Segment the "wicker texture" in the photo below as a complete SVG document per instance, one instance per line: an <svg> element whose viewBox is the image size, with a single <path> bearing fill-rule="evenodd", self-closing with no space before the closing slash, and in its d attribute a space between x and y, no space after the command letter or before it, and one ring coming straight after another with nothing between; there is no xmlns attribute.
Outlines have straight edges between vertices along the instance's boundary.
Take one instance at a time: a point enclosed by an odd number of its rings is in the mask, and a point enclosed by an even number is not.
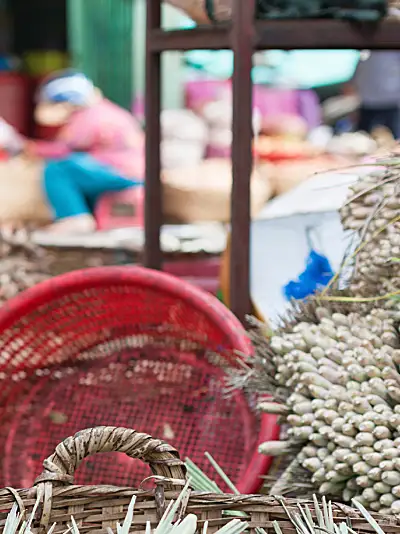
<svg viewBox="0 0 400 534"><path fill-rule="evenodd" d="M144 533L147 520L154 527L164 510L169 499L174 498L184 482L185 469L177 451L163 441L154 439L148 435L124 428L99 427L82 431L62 442L51 456L44 461L44 472L38 478L33 489L17 491L11 488L0 490L0 527L4 526L7 514L16 501L20 510L30 513L38 496L42 499L32 528L37 532L41 532L56 521L55 534L64 532L73 514L82 534L95 534L106 531L107 527L115 528L115 523L124 519L131 496L137 495L132 532ZM189 499L180 509L179 516L192 512L197 515L201 526L208 520L208 532L212 533L233 518L223 513L226 509L245 512L251 529L262 526L268 534L273 534L272 520L279 521L283 534L295 533L293 526L289 521L281 502L271 497L238 495L191 494ZM82 459L92 454L111 451L125 452L130 458L137 458L150 464L157 485L155 490L134 489L126 487L100 486L73 486L73 476ZM354 509L334 503L333 514L336 520L349 520L353 529L361 534L371 534L371 527ZM396 517L389 518L374 516L387 534L398 532L400 525ZM294 501L287 499L286 505L290 510L296 506ZM307 503L312 511L312 503Z"/></svg>
<svg viewBox="0 0 400 534"><path fill-rule="evenodd" d="M148 435L135 430L115 427L97 427L79 432L74 436L68 438L58 445L54 453L44 461L44 472L36 479L35 484L51 482L59 482L72 484L74 480L74 473L84 459L89 456L97 453L116 452L121 452L134 459L140 459L149 464L154 474L174 479L183 480L185 471L184 466L176 450L172 447L160 440L154 439Z"/></svg>

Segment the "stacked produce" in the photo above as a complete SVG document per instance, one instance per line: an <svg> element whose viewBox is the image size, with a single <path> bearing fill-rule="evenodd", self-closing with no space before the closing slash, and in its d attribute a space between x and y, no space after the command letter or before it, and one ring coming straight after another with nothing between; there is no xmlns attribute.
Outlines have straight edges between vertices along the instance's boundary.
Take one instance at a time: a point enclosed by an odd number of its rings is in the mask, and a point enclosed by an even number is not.
<svg viewBox="0 0 400 534"><path fill-rule="evenodd" d="M50 272L44 252L41 248L34 245L31 240L28 232L19 230L13 233L0 233L0 305L24 290L50 277Z"/></svg>
<svg viewBox="0 0 400 534"><path fill-rule="evenodd" d="M317 492L347 502L356 499L371 510L383 513L400 513L400 353L398 292L400 277L400 228L399 159L393 158L383 163L384 168L361 179L352 189L349 199L341 211L344 227L355 231L357 251L344 260L352 260L354 264L349 288L346 292L329 289L305 302L294 304L290 317L286 318L284 325L271 335L262 325L251 333L255 348L254 367L235 376L234 383L261 394L270 394L273 398L259 404L262 411L279 415L284 426L286 436L283 441L266 443L260 446L260 452L271 456L286 455L293 460L273 487L272 492L286 491L306 471Z"/></svg>
<svg viewBox="0 0 400 534"><path fill-rule="evenodd" d="M300 465L312 473L312 479L321 494L331 495L348 501L357 496L363 504L376 511L400 511L400 409L396 405L400 400L400 377L396 367L400 362L400 353L394 321L385 310L374 310L364 317L357 313L330 313L326 307L316 307L315 322L303 321L271 338L271 361L277 372L274 377L276 398L285 404L263 402L260 407L263 411L281 414L290 426L287 432L288 441L263 444L260 449L264 454L287 453L299 449L297 459Z"/></svg>
<svg viewBox="0 0 400 534"><path fill-rule="evenodd" d="M350 289L353 295L364 297L379 296L383 297L395 294L400 286L400 169L400 159L388 160L389 164L372 173L353 185L348 200L341 210L342 221L344 228L356 231L360 242L359 251L356 257ZM382 306L397 309L399 304L392 298L382 298Z"/></svg>

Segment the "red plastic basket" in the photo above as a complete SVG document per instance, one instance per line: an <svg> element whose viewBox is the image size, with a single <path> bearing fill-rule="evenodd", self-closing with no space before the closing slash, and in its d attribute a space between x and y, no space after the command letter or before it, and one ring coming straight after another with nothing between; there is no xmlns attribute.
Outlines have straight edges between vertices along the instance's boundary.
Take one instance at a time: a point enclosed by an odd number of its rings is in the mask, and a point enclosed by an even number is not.
<svg viewBox="0 0 400 534"><path fill-rule="evenodd" d="M0 312L0 441L2 486L30 487L41 466L41 461L62 439L80 429L103 424L134 427L169 441L214 478L215 474L203 454L209 450L238 487L241 494L258 491L261 475L267 472L271 460L257 453L258 443L279 437L276 417L265 416L260 420L253 411L252 400L239 393L227 399L222 381L225 366L236 362L235 350L248 355L250 346L241 324L216 298L170 275L137 267L103 267L72 272L46 281L28 290L9 302ZM138 484L148 474L140 463L126 460L124 455L112 453L85 461L76 483L98 484L106 482L121 486Z"/></svg>

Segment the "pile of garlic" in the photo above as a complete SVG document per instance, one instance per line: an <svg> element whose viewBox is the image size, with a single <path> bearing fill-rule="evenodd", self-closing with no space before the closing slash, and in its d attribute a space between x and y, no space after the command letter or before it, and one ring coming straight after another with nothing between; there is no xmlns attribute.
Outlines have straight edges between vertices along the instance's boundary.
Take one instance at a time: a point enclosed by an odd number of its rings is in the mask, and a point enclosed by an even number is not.
<svg viewBox="0 0 400 534"><path fill-rule="evenodd" d="M324 306L315 310L315 322L300 322L272 337L269 347L271 360L276 370L275 380L281 398L286 397L286 403L264 402L259 406L264 412L279 414L288 424L288 442L268 442L260 446L260 452L269 455L289 454L299 451L297 461L312 474L312 480L321 494L330 496L349 502L355 497L367 508L385 513L400 513L400 375L398 371L400 360L399 340L394 319L386 309L376 309L364 316L358 313L331 313Z"/></svg>
<svg viewBox="0 0 400 534"><path fill-rule="evenodd" d="M12 233L0 231L0 306L21 292L47 279L51 276L51 270L44 250L33 243L30 236L29 232L23 230L19 230Z"/></svg>
<svg viewBox="0 0 400 534"><path fill-rule="evenodd" d="M385 169L372 172L355 183L350 189L348 201L342 208L340 212L344 228L357 232L360 243L360 249L356 257L350 290L353 295L362 297L381 296L393 293L400 288L400 262L395 260L400 257L400 167L396 167L399 158L392 158L392 164ZM392 299L387 299L381 303L384 307L399 311L398 302Z"/></svg>
<svg viewBox="0 0 400 534"><path fill-rule="evenodd" d="M340 213L344 228L355 232L357 247L348 294L354 297L343 313L315 304L314 308L301 310L287 326L277 331L270 341L266 339L255 345L254 371L244 380L246 386L258 392L268 391L274 395L276 402L264 402L259 406L264 412L279 414L288 427L287 441L266 443L260 446L260 452L271 455L296 454L296 463L311 474L311 480L321 494L349 502L354 498L371 510L386 513L400 513L400 339L399 335L400 301L395 299L400 286L400 158L393 158L384 162L384 167L363 177L351 187L348 198Z"/></svg>

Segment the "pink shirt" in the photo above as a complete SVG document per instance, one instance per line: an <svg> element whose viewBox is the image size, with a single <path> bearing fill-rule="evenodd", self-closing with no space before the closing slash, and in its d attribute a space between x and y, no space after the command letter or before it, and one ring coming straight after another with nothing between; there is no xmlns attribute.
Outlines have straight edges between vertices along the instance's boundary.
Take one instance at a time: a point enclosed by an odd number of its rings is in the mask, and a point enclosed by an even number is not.
<svg viewBox="0 0 400 534"><path fill-rule="evenodd" d="M58 159L64 157L70 152L87 152L100 162L110 166L120 172L123 177L144 179L144 134L135 118L127 111L108 100L102 99L99 103L93 106L76 112L70 117L69 121L61 130L55 142L38 141L35 145L36 154L40 157Z"/></svg>

